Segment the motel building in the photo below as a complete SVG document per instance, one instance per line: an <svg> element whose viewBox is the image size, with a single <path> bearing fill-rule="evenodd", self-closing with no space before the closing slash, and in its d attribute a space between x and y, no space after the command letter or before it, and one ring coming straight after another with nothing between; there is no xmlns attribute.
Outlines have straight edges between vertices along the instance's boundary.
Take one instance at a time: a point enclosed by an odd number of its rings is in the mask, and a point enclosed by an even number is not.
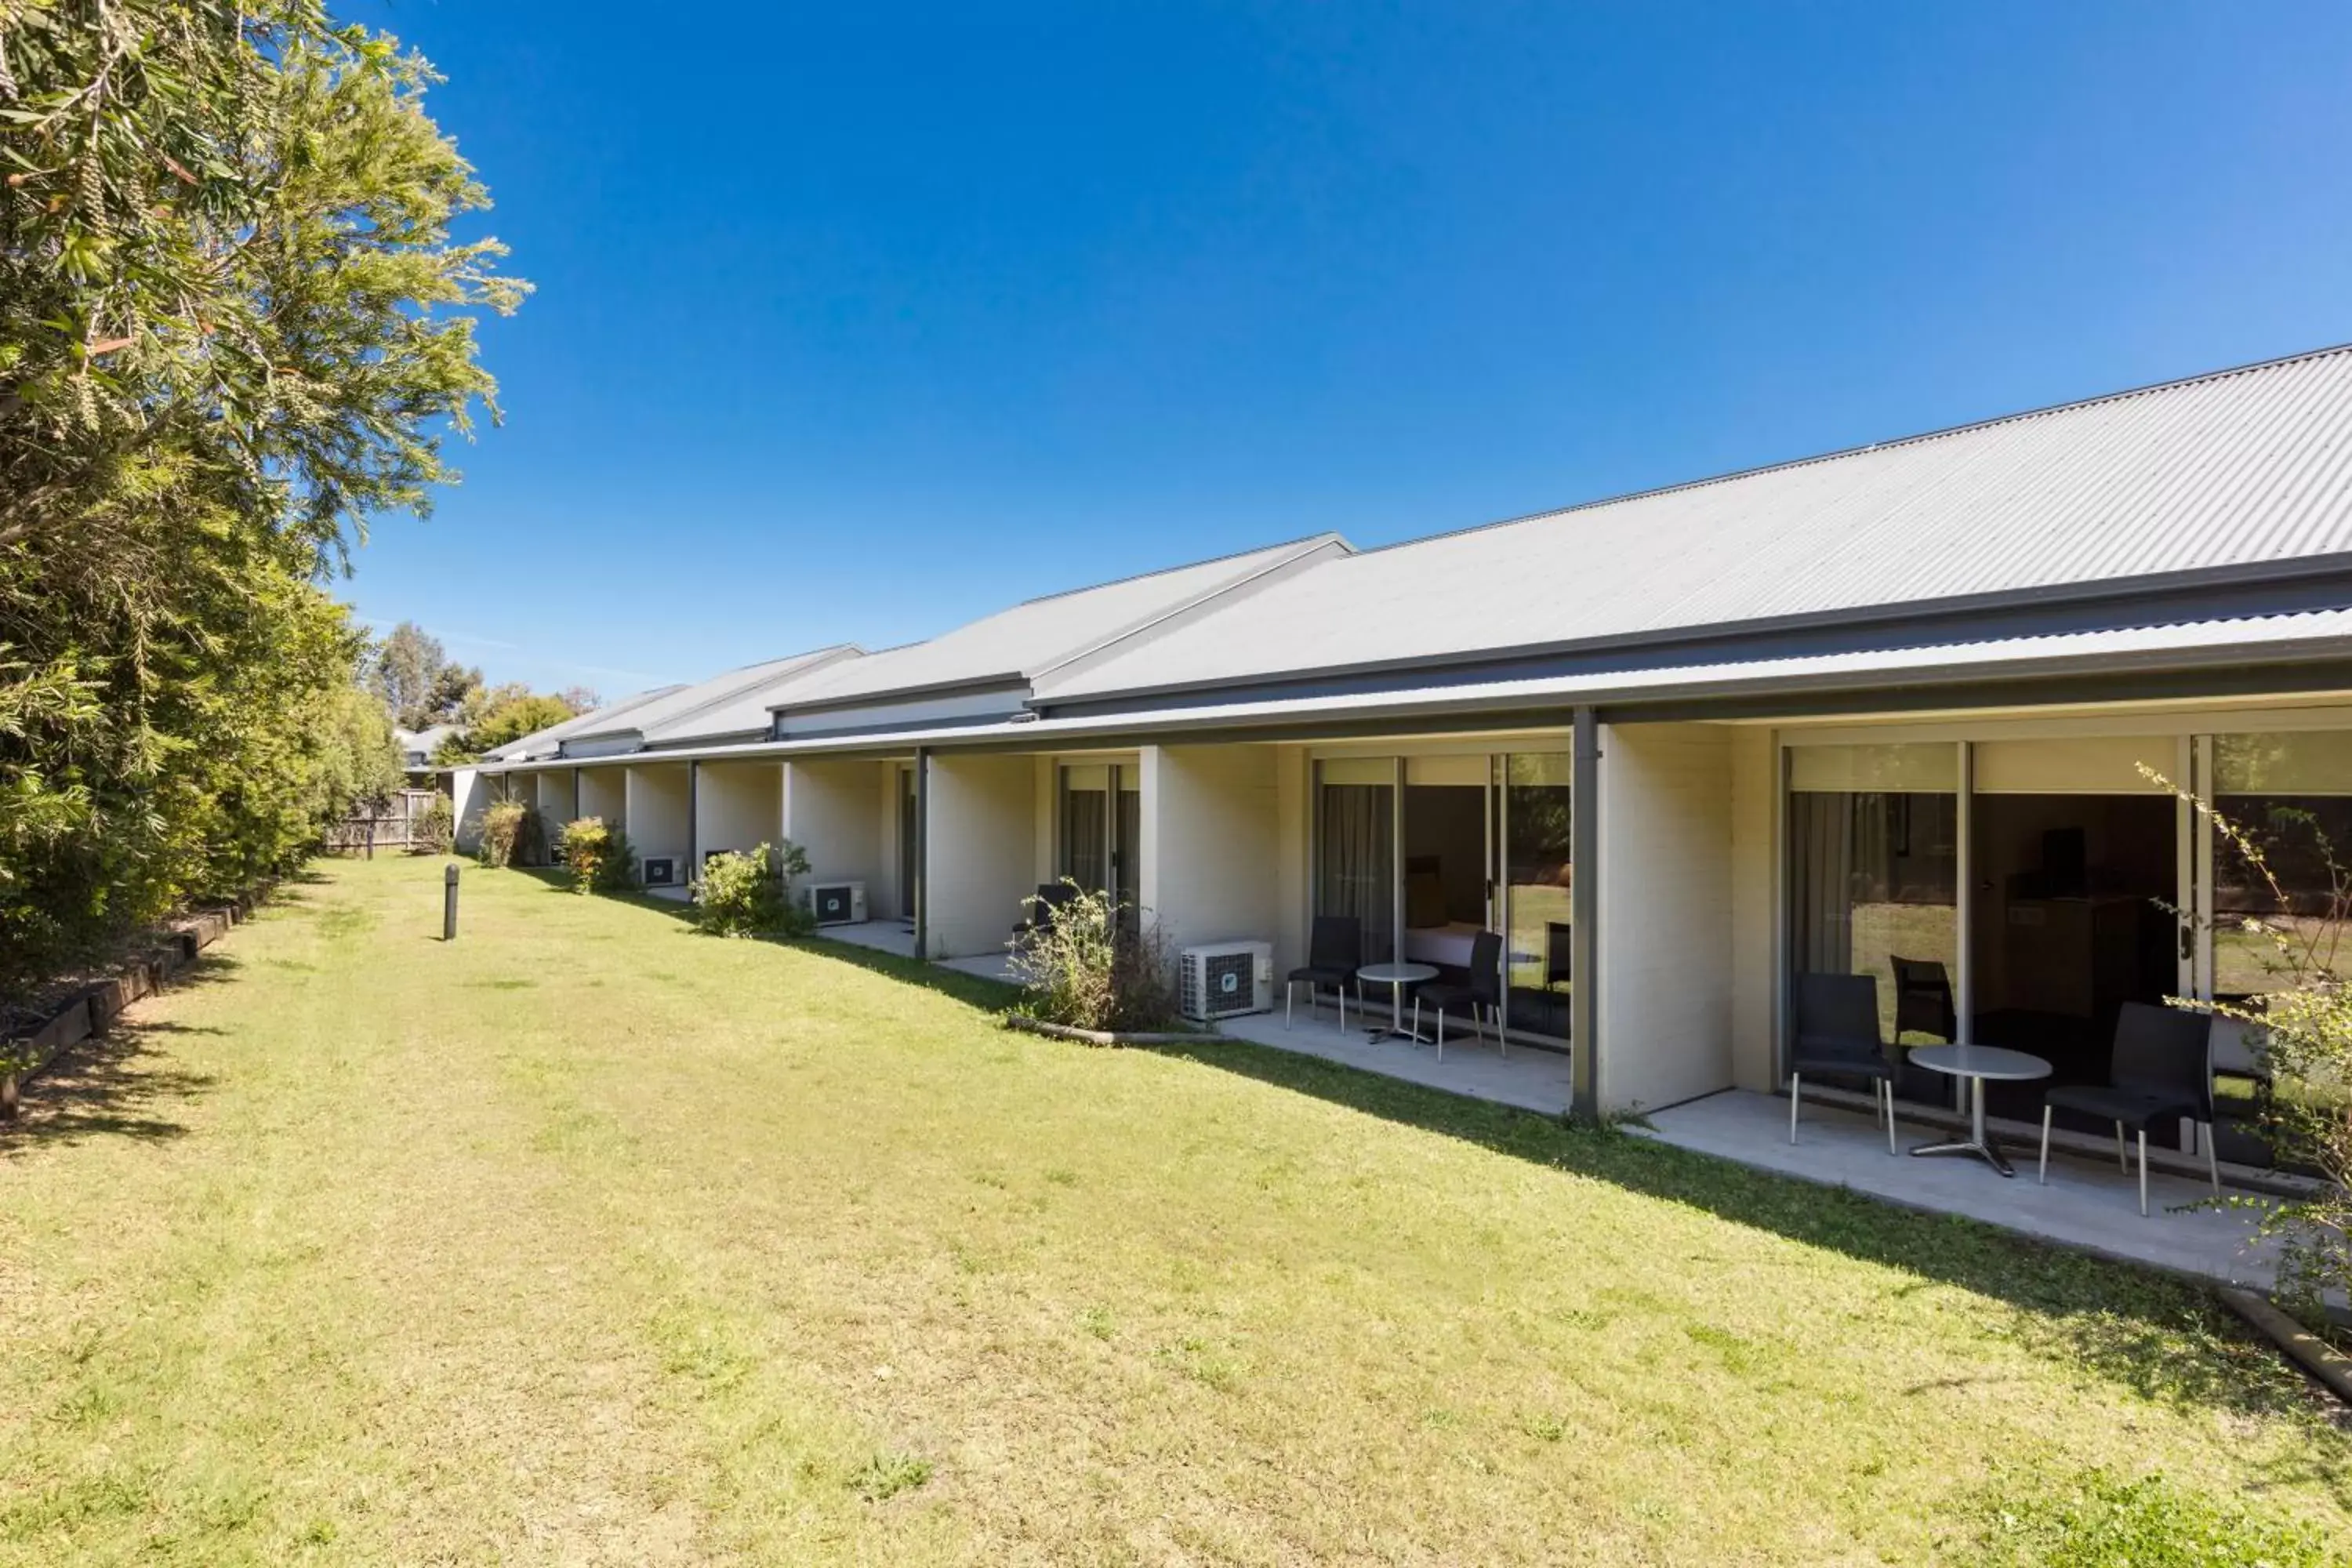
<svg viewBox="0 0 2352 1568"><path fill-rule="evenodd" d="M630 699L508 746L457 777L462 835L494 797L530 801L551 825L598 815L626 832L655 890L684 889L704 856L784 837L806 849L827 937L997 974L1030 895L1062 878L1112 891L1206 974L1243 977L1202 1010L1220 1032L1540 1111L1627 1119L1643 1135L2211 1278L2262 1279L2242 1213L2184 1208L2215 1188L2259 1194L2286 1184L2247 1120L2254 1058L2234 1026L2167 1009L2168 998L2239 998L2270 984L2262 945L2226 926L2233 915L2308 920L2326 906L2329 870L2311 832L2352 847L2352 350L2335 350L1371 550L1331 533L1024 603L908 647L826 647ZM2056 1103L2189 1037L2199 1110L2121 1133L2098 1111ZM2284 910L2182 791L2262 831L2294 907ZM1849 1041L1874 1027L1886 1070L1861 1075L1794 1067L1824 1034ZM2012 1176L1974 1153L1913 1157L1906 1145L1974 1141L1977 1097ZM1948 1070L1954 1045L2021 1055L2042 1070L1973 1076ZM1309 962L1345 973L1402 964L1422 979L1289 987ZM1452 998L1440 1047L1432 999Z"/></svg>

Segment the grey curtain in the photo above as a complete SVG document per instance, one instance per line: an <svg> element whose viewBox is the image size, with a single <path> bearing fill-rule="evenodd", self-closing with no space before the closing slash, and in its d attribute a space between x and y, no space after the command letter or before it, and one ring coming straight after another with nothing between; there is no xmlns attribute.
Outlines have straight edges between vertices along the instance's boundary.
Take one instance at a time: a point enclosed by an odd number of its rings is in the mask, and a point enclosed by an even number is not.
<svg viewBox="0 0 2352 1568"><path fill-rule="evenodd" d="M1318 837L1317 914L1355 917L1360 923L1364 945L1359 963L1388 962L1394 951L1393 916L1396 884L1391 795L1390 785L1325 784L1321 789Z"/></svg>
<svg viewBox="0 0 2352 1568"><path fill-rule="evenodd" d="M1107 858L1108 803L1106 791L1091 789L1070 789L1064 795L1062 835L1062 873L1085 889L1095 891L1109 891Z"/></svg>
<svg viewBox="0 0 2352 1568"><path fill-rule="evenodd" d="M1865 797L1845 793L1798 792L1789 796L1790 920L1790 967L1793 973L1846 973L1853 967L1852 939L1857 804Z"/></svg>

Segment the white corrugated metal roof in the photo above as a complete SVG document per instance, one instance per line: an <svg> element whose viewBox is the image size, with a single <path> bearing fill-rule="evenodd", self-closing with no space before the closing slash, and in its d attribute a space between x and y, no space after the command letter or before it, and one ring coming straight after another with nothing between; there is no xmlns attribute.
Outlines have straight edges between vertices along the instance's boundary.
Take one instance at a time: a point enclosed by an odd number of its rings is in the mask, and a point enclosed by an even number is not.
<svg viewBox="0 0 2352 1568"><path fill-rule="evenodd" d="M685 688L675 684L646 689L514 741L483 754L486 761L536 755L575 735L603 731L621 717Z"/></svg>
<svg viewBox="0 0 2352 1568"><path fill-rule="evenodd" d="M2167 574L2352 552L2352 351L2342 348L1913 438L1352 554L1296 574L1138 647L1038 682L1039 697L1058 700L1261 680L1291 674L1817 616L1925 602L2016 595Z"/></svg>
<svg viewBox="0 0 2352 1568"><path fill-rule="evenodd" d="M848 660L857 651L847 645L834 645L744 667L674 690L613 721L583 728L563 738L569 742L622 734L640 734L646 742L676 742L768 729L768 694L790 692L796 682L837 661Z"/></svg>
<svg viewBox="0 0 2352 1568"><path fill-rule="evenodd" d="M1590 703L1604 705L1885 687L1889 710L1931 710L1933 695L1906 698L1895 690L2021 677L2210 668L2221 663L2283 664L2320 657L2352 658L2352 608L1739 661L1639 667L1515 679L1397 688L1375 692L1281 698L1063 719L988 722L848 737L714 747L702 754L781 756L1013 742L1045 751L1097 738L1158 734L1179 742L1187 731L1263 729L1268 741L1303 726L1360 721L1370 733L1425 717L1450 718L1491 710L1502 729L1530 712Z"/></svg>
<svg viewBox="0 0 2352 1568"><path fill-rule="evenodd" d="M792 691L791 702L837 702L995 680L1025 681L1307 554L1346 546L1335 535L1326 535L1031 600L930 639L835 665Z"/></svg>

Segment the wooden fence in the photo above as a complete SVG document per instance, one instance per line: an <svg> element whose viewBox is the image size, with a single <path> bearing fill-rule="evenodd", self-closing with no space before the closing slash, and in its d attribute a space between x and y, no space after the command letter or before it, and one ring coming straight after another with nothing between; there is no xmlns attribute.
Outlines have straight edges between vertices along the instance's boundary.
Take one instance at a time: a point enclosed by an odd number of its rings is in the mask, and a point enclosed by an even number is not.
<svg viewBox="0 0 2352 1568"><path fill-rule="evenodd" d="M329 853L373 857L380 850L391 853L409 853L422 846L426 815L438 792L429 789L403 789L379 802L364 803L350 816L330 826L324 846Z"/></svg>

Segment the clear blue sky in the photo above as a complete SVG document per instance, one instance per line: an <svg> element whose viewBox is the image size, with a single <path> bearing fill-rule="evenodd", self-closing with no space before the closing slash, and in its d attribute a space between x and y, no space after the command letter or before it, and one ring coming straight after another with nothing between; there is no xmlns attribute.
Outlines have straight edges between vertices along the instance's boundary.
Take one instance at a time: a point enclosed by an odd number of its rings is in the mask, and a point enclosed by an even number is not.
<svg viewBox="0 0 2352 1568"><path fill-rule="evenodd" d="M538 294L482 335L509 418L459 456L467 476L428 522L383 519L345 591L371 619L416 618L493 677L622 691L847 638L874 647L929 635L1019 598L1330 528L1367 545L2352 339L2352 7L2341 4L1567 5L624 5L601 0L403 0L345 10L420 47L449 79L431 105L493 189L495 232Z"/></svg>

